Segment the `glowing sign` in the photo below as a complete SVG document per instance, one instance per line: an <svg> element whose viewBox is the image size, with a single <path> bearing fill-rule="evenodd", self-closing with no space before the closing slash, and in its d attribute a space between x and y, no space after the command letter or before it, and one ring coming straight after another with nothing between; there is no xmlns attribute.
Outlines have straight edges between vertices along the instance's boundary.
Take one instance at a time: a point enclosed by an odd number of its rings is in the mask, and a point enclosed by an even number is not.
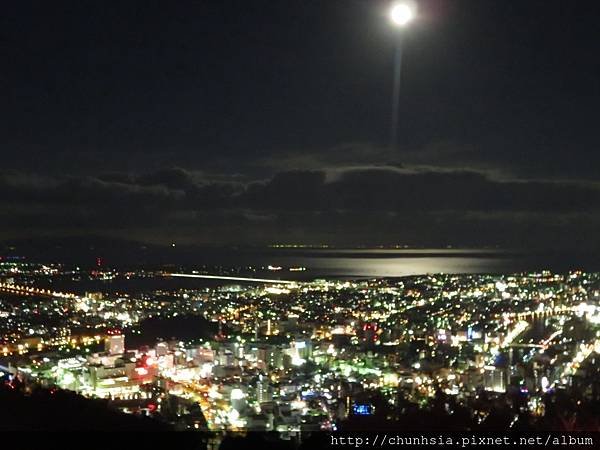
<svg viewBox="0 0 600 450"><path fill-rule="evenodd" d="M374 407L371 404L354 403L352 409L354 415L364 416L368 416L373 415L374 411Z"/></svg>

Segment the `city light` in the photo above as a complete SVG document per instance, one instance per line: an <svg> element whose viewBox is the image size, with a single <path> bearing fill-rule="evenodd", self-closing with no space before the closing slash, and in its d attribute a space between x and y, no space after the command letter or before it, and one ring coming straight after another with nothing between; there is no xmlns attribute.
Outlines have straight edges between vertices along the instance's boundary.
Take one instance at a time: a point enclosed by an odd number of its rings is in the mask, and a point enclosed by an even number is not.
<svg viewBox="0 0 600 450"><path fill-rule="evenodd" d="M393 405L398 392L415 405L425 409L434 402L437 389L462 402L467 409L478 403L477 392L486 391L492 401L508 394L513 388L526 398L531 415L544 418L544 398L558 388L568 389L573 380L593 374L593 365L600 347L598 309L600 274L577 272L577 276L544 273L505 275L426 275L395 279L324 279L279 285L252 282L237 284L244 276L224 278L213 287L182 288L149 290L143 296L127 293L94 293L47 296L48 291L14 282L2 284L11 295L27 298L28 307L17 311L0 297L4 339L3 354L20 365L15 369L0 367L3 373L27 377L30 383L49 383L82 395L127 404L122 411L167 415L163 406L176 399L198 405L197 418L184 426L196 430L204 425L210 430L289 430L287 423L316 420L315 428L333 430L344 417L369 415L375 413L368 396L377 393ZM138 336L146 319L166 321L183 316L200 317L216 326L214 335L192 340L170 338L178 331L174 329L153 344L132 348L125 335ZM62 277L61 269L18 268L24 277L46 279L48 269ZM275 417L265 420L274 407L287 408L293 419ZM365 400L346 395L344 386L349 383L365 395ZM164 273L138 272L147 279L164 279ZM53 317L54 328L40 326L40 317ZM113 271L111 277L135 277L135 273ZM476 423L486 419L474 412ZM530 369L519 373L517 364ZM180 420L176 414L168 419L174 422Z"/></svg>

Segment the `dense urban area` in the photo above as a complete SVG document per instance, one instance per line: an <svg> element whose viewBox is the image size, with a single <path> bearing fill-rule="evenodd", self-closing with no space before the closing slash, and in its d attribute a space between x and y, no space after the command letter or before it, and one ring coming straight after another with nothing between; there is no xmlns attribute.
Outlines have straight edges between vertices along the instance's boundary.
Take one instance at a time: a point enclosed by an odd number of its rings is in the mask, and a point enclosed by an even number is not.
<svg viewBox="0 0 600 450"><path fill-rule="evenodd" d="M276 432L286 440L311 432L379 426L416 427L433 417L441 419L434 427L450 429L536 429L599 430L600 274L575 271L567 273L538 272L509 275L428 275L389 279L322 279L288 280L303 267L263 267L262 272L272 276L249 282L255 268L224 269L188 268L133 269L125 271L105 267L99 259L93 270L7 257L0 262L0 372L4 390L20 392L22 396L74 394L104 402L107 408L151 419L173 429L210 432L255 430ZM215 279L201 277L212 272Z"/></svg>

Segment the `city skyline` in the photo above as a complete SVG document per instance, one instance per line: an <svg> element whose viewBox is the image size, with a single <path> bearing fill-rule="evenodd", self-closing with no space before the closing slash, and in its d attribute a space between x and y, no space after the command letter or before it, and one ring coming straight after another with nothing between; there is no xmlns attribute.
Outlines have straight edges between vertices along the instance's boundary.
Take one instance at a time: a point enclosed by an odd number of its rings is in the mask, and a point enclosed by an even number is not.
<svg viewBox="0 0 600 450"><path fill-rule="evenodd" d="M180 276L164 269L99 267L89 270L67 264L46 264L17 260L0 262L0 306L2 339L0 346L0 394L13 393L13 403L21 401L16 392L38 405L45 395L57 394L51 404L63 406L66 399L104 399L104 410L129 414L119 420L130 432L153 423L163 429L195 431L218 442L221 431L273 432L296 447L310 439L347 436L348 431L392 429L398 431L445 432L449 441L463 440L459 432L502 431L508 441L520 440L524 432L557 431L597 431L599 324L600 273L577 271L559 273L536 271L506 275L476 274L439 274L367 279L314 279L314 273L293 282L258 278L262 272L289 278L298 267L235 267L210 269L221 277L203 276L207 268L195 270L185 284ZM48 430L107 429L116 426L100 416L86 424L62 411L50 421L33 412L4 419L10 425ZM590 443L591 433L573 436Z"/></svg>

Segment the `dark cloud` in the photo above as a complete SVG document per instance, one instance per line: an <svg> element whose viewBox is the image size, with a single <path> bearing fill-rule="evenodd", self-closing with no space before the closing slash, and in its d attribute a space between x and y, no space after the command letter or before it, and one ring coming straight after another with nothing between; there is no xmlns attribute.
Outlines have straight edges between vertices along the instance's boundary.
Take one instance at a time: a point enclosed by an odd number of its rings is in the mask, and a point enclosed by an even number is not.
<svg viewBox="0 0 600 450"><path fill-rule="evenodd" d="M381 167L346 169L334 171L316 170L282 172L262 181L228 183L208 179L200 173L174 168L136 175L117 174L95 177L33 177L12 172L0 175L2 226L7 235L32 234L107 234L169 242L175 238L189 242L213 242L230 243L308 241L356 243L410 243L422 245L527 245L560 238L580 243L584 235L591 244L599 239L591 231L600 221L600 187L596 183L497 180L482 172L460 170Z"/></svg>
<svg viewBox="0 0 600 450"><path fill-rule="evenodd" d="M268 181L251 185L242 196L241 206L245 203L251 207L277 210L350 211L376 211L402 213L448 211L532 211L555 212L597 211L600 206L600 187L594 183L555 182L549 181L507 181L495 180L479 172L459 170L411 170L392 168L353 169L336 172L332 180L328 182L328 174L324 171L300 171L280 173Z"/></svg>

